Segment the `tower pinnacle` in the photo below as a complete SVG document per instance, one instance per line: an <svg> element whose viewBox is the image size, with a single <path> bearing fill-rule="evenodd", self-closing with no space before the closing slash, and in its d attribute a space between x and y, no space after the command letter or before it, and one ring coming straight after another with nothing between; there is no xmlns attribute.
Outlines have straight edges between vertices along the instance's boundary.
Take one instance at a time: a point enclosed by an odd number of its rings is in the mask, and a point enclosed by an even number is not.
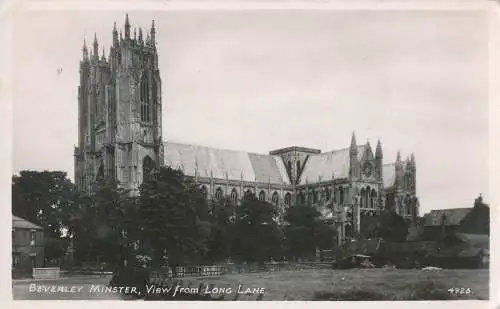
<svg viewBox="0 0 500 309"><path fill-rule="evenodd" d="M153 19L150 33L151 35L150 41L152 46L155 47L156 45L155 36L156 32L155 27L155 23Z"/></svg>
<svg viewBox="0 0 500 309"><path fill-rule="evenodd" d="M357 145L356 141L355 132L353 131L351 139L350 150L350 154L353 155L357 154Z"/></svg>
<svg viewBox="0 0 500 309"><path fill-rule="evenodd" d="M377 143L375 157L378 158L382 158L383 156L382 148L380 140L379 139Z"/></svg>
<svg viewBox="0 0 500 309"><path fill-rule="evenodd" d="M97 36L95 32L94 34L93 51L93 55L98 58L98 45Z"/></svg>
<svg viewBox="0 0 500 309"><path fill-rule="evenodd" d="M86 45L86 41L84 37L84 42L82 48L83 59L88 59L88 50Z"/></svg>
<svg viewBox="0 0 500 309"><path fill-rule="evenodd" d="M125 39L130 39L130 24L129 20L128 13L126 14L125 27Z"/></svg>
<svg viewBox="0 0 500 309"><path fill-rule="evenodd" d="M113 45L116 46L118 45L118 32L116 22L114 22L113 31Z"/></svg>

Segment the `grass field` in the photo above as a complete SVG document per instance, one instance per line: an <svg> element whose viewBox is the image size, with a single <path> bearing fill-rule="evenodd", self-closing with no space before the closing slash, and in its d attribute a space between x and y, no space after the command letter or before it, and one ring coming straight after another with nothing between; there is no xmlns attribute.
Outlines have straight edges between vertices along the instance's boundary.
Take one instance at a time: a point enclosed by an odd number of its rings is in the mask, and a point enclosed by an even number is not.
<svg viewBox="0 0 500 309"><path fill-rule="evenodd" d="M230 287L235 291L239 285L243 285L242 292L249 288L264 288L265 290L262 300L399 300L468 299L488 300L489 296L489 271L484 269L468 270L445 270L434 272L429 272L418 270L353 269L349 270L339 270L323 269L318 270L284 271L277 272L233 274L217 278L185 278L179 285L195 287L201 283L221 288ZM470 289L471 293L459 295L448 292L449 288L459 288ZM239 300L255 300L257 295L239 295ZM224 299L229 300L235 299L236 292L231 295L226 295Z"/></svg>

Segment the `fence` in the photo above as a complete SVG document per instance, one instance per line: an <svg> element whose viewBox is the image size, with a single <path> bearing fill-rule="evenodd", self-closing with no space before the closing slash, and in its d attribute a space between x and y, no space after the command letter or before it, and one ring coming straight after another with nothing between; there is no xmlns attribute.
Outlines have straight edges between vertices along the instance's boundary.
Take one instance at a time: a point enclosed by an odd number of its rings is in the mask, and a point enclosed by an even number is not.
<svg viewBox="0 0 500 309"><path fill-rule="evenodd" d="M165 279L177 278L190 277L207 277L222 276L226 271L226 266L216 265L214 266L186 266L176 267L175 270L170 267L168 267L157 269L152 269L149 276L151 281L162 281Z"/></svg>
<svg viewBox="0 0 500 309"><path fill-rule="evenodd" d="M60 268L56 267L52 267L54 268L33 268L33 278L36 279L56 279L60 277Z"/></svg>

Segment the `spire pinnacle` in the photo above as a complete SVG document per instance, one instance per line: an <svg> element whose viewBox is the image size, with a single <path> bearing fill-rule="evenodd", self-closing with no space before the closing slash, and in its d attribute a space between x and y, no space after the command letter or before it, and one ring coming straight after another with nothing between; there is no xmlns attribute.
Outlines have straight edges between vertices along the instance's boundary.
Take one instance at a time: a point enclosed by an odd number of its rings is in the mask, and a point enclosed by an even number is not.
<svg viewBox="0 0 500 309"><path fill-rule="evenodd" d="M353 131L351 139L350 149L350 153L354 155L355 154L357 154L357 145L356 141L355 132Z"/></svg>
<svg viewBox="0 0 500 309"><path fill-rule="evenodd" d="M88 51L85 37L84 40L84 42L82 48L83 58L86 59L88 58Z"/></svg>
<svg viewBox="0 0 500 309"><path fill-rule="evenodd" d="M96 33L94 33L93 51L94 56L98 57L98 42Z"/></svg>
<svg viewBox="0 0 500 309"><path fill-rule="evenodd" d="M156 32L155 27L155 23L153 19L150 33L151 36L150 39L151 46L155 47L156 45L155 36Z"/></svg>
<svg viewBox="0 0 500 309"><path fill-rule="evenodd" d="M113 45L116 46L118 45L118 33L117 26L116 22L114 22L113 31Z"/></svg>
<svg viewBox="0 0 500 309"><path fill-rule="evenodd" d="M396 162L401 162L401 155L399 150L398 149L397 155Z"/></svg>
<svg viewBox="0 0 500 309"><path fill-rule="evenodd" d="M377 158L381 158L383 157L382 148L381 144L380 139L377 141L376 152L375 157Z"/></svg>
<svg viewBox="0 0 500 309"><path fill-rule="evenodd" d="M130 39L130 24L129 20L128 13L126 14L125 27L125 39Z"/></svg>
<svg viewBox="0 0 500 309"><path fill-rule="evenodd" d="M143 35L142 28L139 28L139 31L138 40L141 45L143 44Z"/></svg>
<svg viewBox="0 0 500 309"><path fill-rule="evenodd" d="M411 155L410 159L412 164L415 164L415 157L413 153L411 153Z"/></svg>

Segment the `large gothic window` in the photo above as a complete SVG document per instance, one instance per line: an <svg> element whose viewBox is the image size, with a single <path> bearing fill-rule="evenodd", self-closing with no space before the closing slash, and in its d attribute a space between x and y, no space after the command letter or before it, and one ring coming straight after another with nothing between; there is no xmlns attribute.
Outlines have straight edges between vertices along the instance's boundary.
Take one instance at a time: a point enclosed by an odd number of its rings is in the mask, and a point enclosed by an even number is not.
<svg viewBox="0 0 500 309"><path fill-rule="evenodd" d="M216 189L215 195L215 199L217 200L221 200L223 196L223 192L221 188L220 187Z"/></svg>
<svg viewBox="0 0 500 309"><path fill-rule="evenodd" d="M277 192L274 192L272 196L272 203L274 206L278 206L279 200L279 196Z"/></svg>
<svg viewBox="0 0 500 309"><path fill-rule="evenodd" d="M156 109L158 105L158 90L157 81L153 78L151 87L152 89L152 109L151 114L152 122L156 123Z"/></svg>
<svg viewBox="0 0 500 309"><path fill-rule="evenodd" d="M372 202L370 197L371 191L371 190L370 186L368 186L365 192L365 198L364 196L365 202L364 208L372 208Z"/></svg>
<svg viewBox="0 0 500 309"><path fill-rule="evenodd" d="M360 207L363 208L365 207L365 201L366 197L365 194L365 190L366 189L362 188L360 194Z"/></svg>
<svg viewBox="0 0 500 309"><path fill-rule="evenodd" d="M291 161L288 161L287 166L288 175L291 177L292 175L292 165Z"/></svg>
<svg viewBox="0 0 500 309"><path fill-rule="evenodd" d="M264 191L260 191L258 199L261 201L265 201L265 193Z"/></svg>
<svg viewBox="0 0 500 309"><path fill-rule="evenodd" d="M340 187L339 190L339 203L342 204L344 203L344 192L342 187Z"/></svg>
<svg viewBox="0 0 500 309"><path fill-rule="evenodd" d="M150 156L146 156L143 160L143 167L142 165L143 171L143 179L150 176L154 170L155 166L155 164L153 160L152 160Z"/></svg>
<svg viewBox="0 0 500 309"><path fill-rule="evenodd" d="M143 122L150 122L150 108L149 87L149 80L148 73L145 71L142 76L141 82L140 85L140 99L141 111L140 115L142 123Z"/></svg>
<svg viewBox="0 0 500 309"><path fill-rule="evenodd" d="M376 208L375 205L376 207L377 195L375 189L372 189L371 194L371 200L370 205L371 203L371 208Z"/></svg>
<svg viewBox="0 0 500 309"><path fill-rule="evenodd" d="M238 194L236 190L237 189L233 189L231 193L231 200L234 201L232 202L236 204L238 200Z"/></svg>
<svg viewBox="0 0 500 309"><path fill-rule="evenodd" d="M330 192L329 188L325 188L325 200L328 201L330 200Z"/></svg>
<svg viewBox="0 0 500 309"><path fill-rule="evenodd" d="M301 166L300 161L299 159L296 163L296 167L297 171L296 170L297 174L297 179L299 178L300 174L300 170Z"/></svg>

